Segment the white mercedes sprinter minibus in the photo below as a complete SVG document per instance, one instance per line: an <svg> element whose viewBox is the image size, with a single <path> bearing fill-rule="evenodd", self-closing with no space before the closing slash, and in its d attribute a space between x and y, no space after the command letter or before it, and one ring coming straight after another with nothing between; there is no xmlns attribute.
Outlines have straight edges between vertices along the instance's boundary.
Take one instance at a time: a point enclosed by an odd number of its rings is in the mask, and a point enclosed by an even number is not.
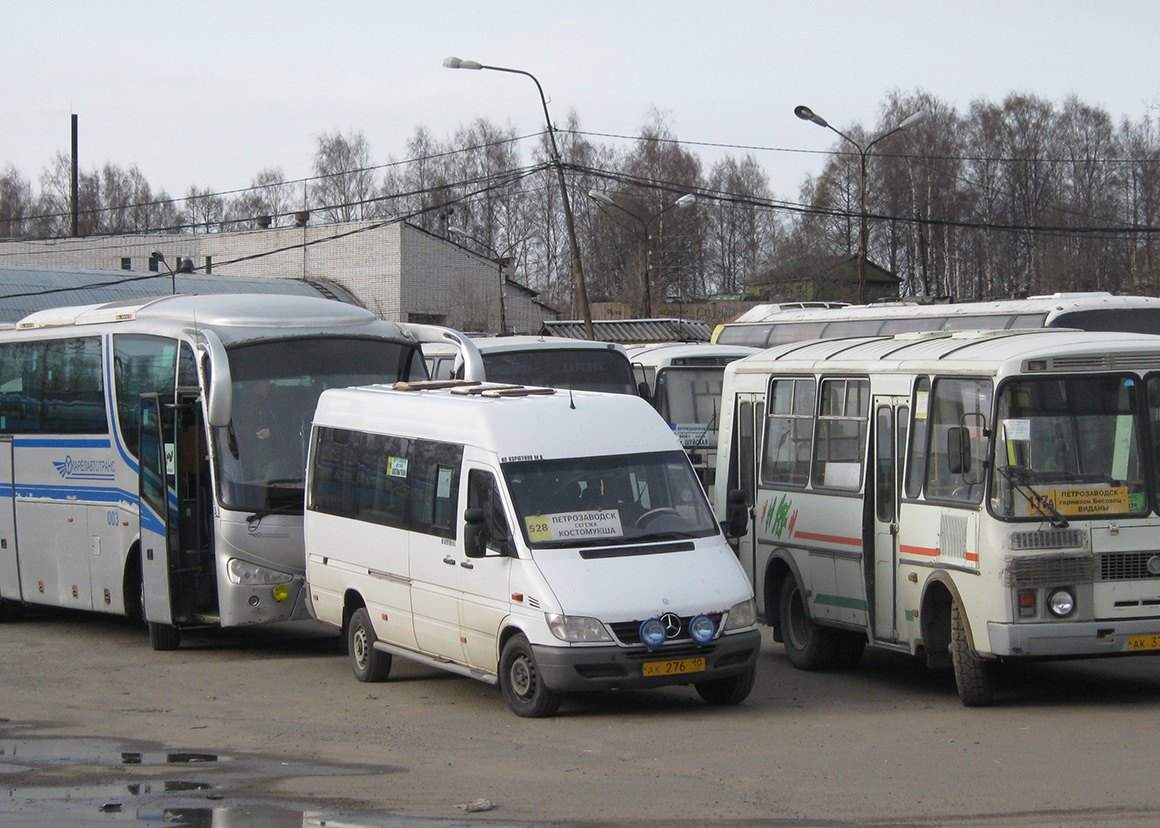
<svg viewBox="0 0 1160 828"><path fill-rule="evenodd" d="M313 615L344 632L354 673L362 681L386 680L394 654L500 685L511 709L522 717L552 716L563 692L689 684L710 704L739 704L752 689L760 641L751 587L715 518L678 439L645 400L624 395L451 381L408 383L326 391L316 409L308 466L306 519L307 575Z"/></svg>

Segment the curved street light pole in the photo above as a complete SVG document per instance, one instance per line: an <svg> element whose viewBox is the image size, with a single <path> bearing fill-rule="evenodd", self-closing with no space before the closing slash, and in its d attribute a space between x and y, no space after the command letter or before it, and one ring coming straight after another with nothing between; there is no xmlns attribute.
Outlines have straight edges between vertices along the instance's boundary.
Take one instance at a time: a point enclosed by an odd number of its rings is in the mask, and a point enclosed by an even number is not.
<svg viewBox="0 0 1160 828"><path fill-rule="evenodd" d="M534 75L524 70L482 64L475 61L462 60L456 57L448 57L443 62L444 68L478 70L490 70L522 75L531 79L535 84L542 104L550 146L553 167L555 167L562 198L566 227L568 232L572 261L573 278L583 320L586 338L594 339L591 314L575 228L573 215L569 198L562 163L542 86Z"/></svg>
<svg viewBox="0 0 1160 828"><path fill-rule="evenodd" d="M864 145L831 125L823 118L815 113L807 106L800 105L794 108L794 114L801 119L814 123L832 131L851 144L858 150L860 161L860 216L859 245L857 261L857 300L859 304L867 304L866 275L869 237L868 222L867 169L867 158L872 147L886 138L916 123L925 117L925 111L919 111L909 116L894 128L886 132Z"/></svg>
<svg viewBox="0 0 1160 828"><path fill-rule="evenodd" d="M686 206L696 201L696 195L687 192L647 219L642 219L639 215L620 204L607 194L596 190L590 190L588 196L600 205L616 208L636 221L641 227L643 243L645 247L644 278L642 301L643 318L652 318L651 287L651 238L650 229L653 223L673 208Z"/></svg>

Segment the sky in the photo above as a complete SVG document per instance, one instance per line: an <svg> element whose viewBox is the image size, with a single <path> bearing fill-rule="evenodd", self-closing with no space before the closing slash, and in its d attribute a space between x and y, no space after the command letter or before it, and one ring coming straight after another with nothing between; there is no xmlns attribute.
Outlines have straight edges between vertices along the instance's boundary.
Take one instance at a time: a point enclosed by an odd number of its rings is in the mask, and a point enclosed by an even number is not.
<svg viewBox="0 0 1160 828"><path fill-rule="evenodd" d="M632 136L659 110L679 140L743 149L690 146L708 165L727 153L739 159L750 151L767 173L774 195L792 199L807 176L819 173L836 135L793 116L794 106L804 103L840 129L877 124L879 108L891 91L930 93L964 112L973 100L999 102L1013 92L1032 93L1059 103L1071 94L1120 118L1160 117L1160 65L1156 57L1160 3L1153 0L973 0L666 0L533 0L386 0L138 2L134 0L0 0L0 170L10 163L35 185L57 152L69 153L71 114L78 115L80 166L87 171L108 164L139 168L153 188L179 198L191 185L220 192L247 187L260 170L277 166L289 181L309 177L319 134L363 132L376 163L406 158L406 143L420 124L442 141L479 116L527 135L543 129L543 112L533 82L517 75L444 69L445 56L525 70L540 80L557 126L574 110L585 132ZM594 139L627 148L627 141Z"/></svg>

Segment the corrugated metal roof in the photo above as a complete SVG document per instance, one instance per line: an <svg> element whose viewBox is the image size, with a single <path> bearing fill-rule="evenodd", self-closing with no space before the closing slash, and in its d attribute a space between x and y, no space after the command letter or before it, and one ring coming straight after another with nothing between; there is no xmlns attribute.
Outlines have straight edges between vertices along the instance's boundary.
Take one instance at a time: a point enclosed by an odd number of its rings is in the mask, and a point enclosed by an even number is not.
<svg viewBox="0 0 1160 828"><path fill-rule="evenodd" d="M709 342L713 330L707 323L690 320L670 318L668 319L592 320L593 333L595 340L627 344L670 342ZM582 339L586 337L584 321L575 320L550 320L543 323L541 334Z"/></svg>
<svg viewBox="0 0 1160 828"><path fill-rule="evenodd" d="M322 297L358 305L351 295L339 287L297 279L213 275L157 273L134 271L62 270L44 268L0 266L0 324L11 325L33 312L60 306L88 305L169 295L173 292L196 295L230 293L283 294Z"/></svg>

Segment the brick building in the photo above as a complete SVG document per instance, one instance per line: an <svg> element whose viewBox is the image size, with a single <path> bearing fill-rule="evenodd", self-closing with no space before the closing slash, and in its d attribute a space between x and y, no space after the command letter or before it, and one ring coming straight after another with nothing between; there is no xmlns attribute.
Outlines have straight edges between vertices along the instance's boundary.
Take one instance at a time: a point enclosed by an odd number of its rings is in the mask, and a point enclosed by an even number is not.
<svg viewBox="0 0 1160 828"><path fill-rule="evenodd" d="M391 321L436 323L467 331L498 332L500 277L498 264L448 240L401 221L300 226L204 234L152 234L27 241L0 241L0 266L29 266L60 269L162 271L188 258L196 273L298 279L320 286L332 285L381 317ZM506 277L503 281L505 318L509 332L538 332L545 320L559 318L559 312L540 301L536 292ZM154 250L165 255L164 264L152 257Z"/></svg>

